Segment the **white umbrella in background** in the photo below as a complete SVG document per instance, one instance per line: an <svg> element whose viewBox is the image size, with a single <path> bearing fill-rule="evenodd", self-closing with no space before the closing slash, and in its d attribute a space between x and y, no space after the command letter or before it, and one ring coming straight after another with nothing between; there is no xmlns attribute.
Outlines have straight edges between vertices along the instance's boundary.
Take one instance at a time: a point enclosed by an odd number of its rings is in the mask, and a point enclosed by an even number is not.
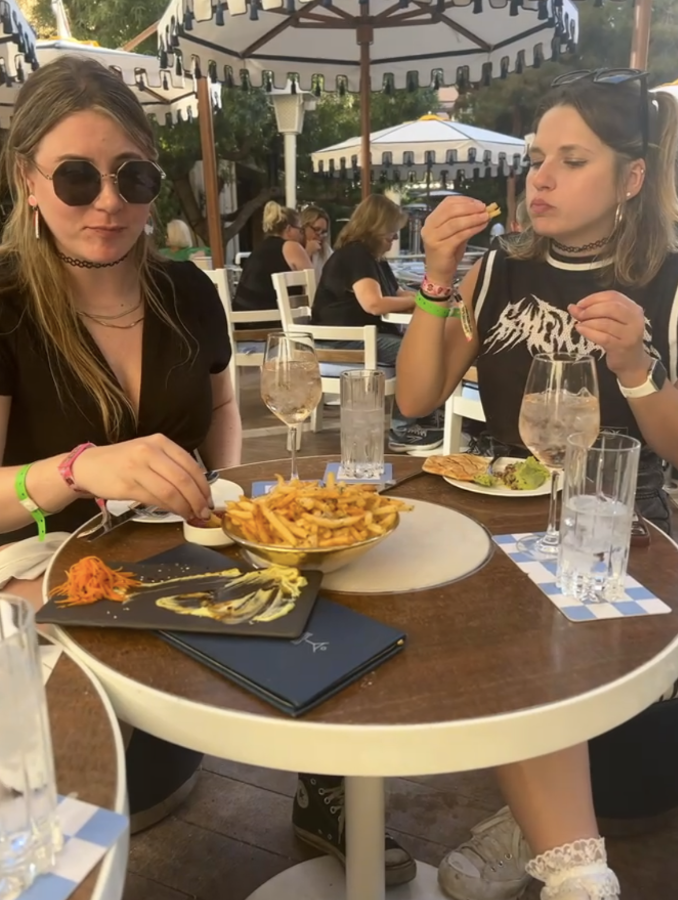
<svg viewBox="0 0 678 900"><path fill-rule="evenodd" d="M70 38L61 38L54 40L37 42L37 57L40 64L44 65L64 55L76 55L94 59L113 71L135 92L139 101L149 115L153 115L162 126L166 123L168 116L174 121L180 118L192 118L197 112L196 89L193 78L160 67L157 57L106 48L86 42L80 42Z"/></svg>
<svg viewBox="0 0 678 900"><path fill-rule="evenodd" d="M38 65L36 54L36 35L18 7L12 0L0 0L0 20L2 24L2 33L0 33L0 127L7 127L10 117L6 110L12 107L18 90L25 79Z"/></svg>
<svg viewBox="0 0 678 900"><path fill-rule="evenodd" d="M525 140L447 119L436 115L426 115L415 121L407 122L372 133L369 138L372 173L382 171L391 177L398 176L404 181L419 182L433 178L443 179L443 173L450 176L450 181L461 172L467 179L479 175L495 175L503 169L506 173L520 170L525 152ZM311 154L314 171L321 173L339 173L358 166L362 138L358 136Z"/></svg>
<svg viewBox="0 0 678 900"><path fill-rule="evenodd" d="M133 89L148 114L154 115L160 124L165 124L169 115L175 121L179 118L189 118L197 111L195 79L171 71L161 69L157 57L104 48L93 42L81 42L73 39L62 0L52 2L58 40L38 40L18 8L6 0L0 0L0 15L6 33L0 36L0 127L8 128L18 89L26 78L40 65L44 65L64 54L76 54L95 59L117 73L127 85Z"/></svg>
<svg viewBox="0 0 678 900"><path fill-rule="evenodd" d="M479 82L515 71L558 54L562 46L574 46L578 35L578 16L573 0L465 0L239 0L171 0L158 26L162 66L172 66L230 84L249 82L269 88L286 84L291 74L303 90L360 90L363 140L361 149L362 169L368 171L370 89ZM363 194L369 193L369 178L363 178Z"/></svg>

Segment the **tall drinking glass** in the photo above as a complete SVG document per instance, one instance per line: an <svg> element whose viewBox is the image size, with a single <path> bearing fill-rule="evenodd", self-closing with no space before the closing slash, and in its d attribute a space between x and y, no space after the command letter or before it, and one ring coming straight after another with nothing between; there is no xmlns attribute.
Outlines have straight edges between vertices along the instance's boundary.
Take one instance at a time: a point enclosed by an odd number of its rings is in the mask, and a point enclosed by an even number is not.
<svg viewBox="0 0 678 900"><path fill-rule="evenodd" d="M379 478L384 472L385 384L384 373L376 370L350 370L342 373L340 379L341 410L341 473L349 478Z"/></svg>
<svg viewBox="0 0 678 900"><path fill-rule="evenodd" d="M62 846L62 837L56 811L57 803L52 746L32 608L23 599L0 593L0 897L10 900L29 886L38 875L51 869Z"/></svg>
<svg viewBox="0 0 678 900"><path fill-rule="evenodd" d="M272 332L268 337L261 377L261 395L268 409L288 426L291 451L291 480L298 479L296 456L298 426L309 417L320 401L322 395L321 376L312 336L304 333Z"/></svg>
<svg viewBox="0 0 678 900"><path fill-rule="evenodd" d="M588 444L588 435L575 434L569 437L566 455L558 571L559 586L565 594L589 602L619 599L624 595L641 442L631 437L602 431L592 447Z"/></svg>
<svg viewBox="0 0 678 900"><path fill-rule="evenodd" d="M558 477L563 468L568 436L578 432L590 447L594 442L600 429L600 415L596 366L593 357L567 354L540 354L533 358L519 414L519 430L522 441L537 459L551 470L551 486L548 524L546 533L541 537L534 535L522 540L518 546L521 551L537 558L556 558L558 551L559 539L557 516Z"/></svg>

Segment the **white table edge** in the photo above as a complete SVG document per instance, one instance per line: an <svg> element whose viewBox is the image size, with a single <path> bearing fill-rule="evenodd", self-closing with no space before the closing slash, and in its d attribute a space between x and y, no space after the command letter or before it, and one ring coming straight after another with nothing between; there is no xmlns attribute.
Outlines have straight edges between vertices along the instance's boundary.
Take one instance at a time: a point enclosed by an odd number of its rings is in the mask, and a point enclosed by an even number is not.
<svg viewBox="0 0 678 900"><path fill-rule="evenodd" d="M82 660L59 640L41 632L41 637L50 640L56 645L84 672L99 697L107 715L113 736L116 760L117 780L113 808L114 812L128 816L125 752L122 736L113 706L102 685L93 672ZM126 829L116 843L105 855L101 863L96 883L91 896L91 900L121 900L126 878L129 847L129 829Z"/></svg>
<svg viewBox="0 0 678 900"><path fill-rule="evenodd" d="M55 628L55 638L100 679L120 719L166 740L207 754L269 768L356 776L401 777L484 768L546 754L595 737L630 719L658 699L672 681L678 680L678 637L653 659L621 678L586 693L559 702L481 718L413 725L353 725L316 723L302 719L267 717L193 702L147 686L115 671L84 651L66 632Z"/></svg>

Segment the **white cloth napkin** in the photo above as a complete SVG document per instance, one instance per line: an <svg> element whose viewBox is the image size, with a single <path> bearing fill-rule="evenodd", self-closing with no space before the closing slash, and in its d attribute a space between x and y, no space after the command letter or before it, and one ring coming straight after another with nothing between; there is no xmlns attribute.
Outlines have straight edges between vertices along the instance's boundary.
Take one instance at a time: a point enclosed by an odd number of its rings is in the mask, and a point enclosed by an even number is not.
<svg viewBox="0 0 678 900"><path fill-rule="evenodd" d="M47 533L45 541L39 541L37 537L33 537L11 544L0 551L0 589L4 588L11 579L26 580L33 580L45 572L52 557L65 541L70 537L70 533L60 532Z"/></svg>

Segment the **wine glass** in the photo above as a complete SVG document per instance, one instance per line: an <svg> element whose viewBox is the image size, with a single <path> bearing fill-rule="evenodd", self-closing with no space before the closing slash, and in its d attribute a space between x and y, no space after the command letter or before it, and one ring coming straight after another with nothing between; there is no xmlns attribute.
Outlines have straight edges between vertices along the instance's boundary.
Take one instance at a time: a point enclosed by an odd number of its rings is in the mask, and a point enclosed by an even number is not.
<svg viewBox="0 0 678 900"><path fill-rule="evenodd" d="M305 333L272 332L268 336L261 376L261 395L268 409L288 426L291 451L291 471L290 480L298 479L296 456L297 450L297 430L299 425L306 420L321 400L322 394L321 376L312 336Z"/></svg>
<svg viewBox="0 0 678 900"><path fill-rule="evenodd" d="M547 531L543 536L533 535L518 542L518 550L536 558L556 558L558 551L559 539L557 513L558 476L563 470L568 437L574 433L580 433L584 442L592 446L600 431L600 411L597 373L595 361L592 356L556 353L536 355L533 359L527 380L519 416L519 431L523 443L540 462L551 470L550 504Z"/></svg>

